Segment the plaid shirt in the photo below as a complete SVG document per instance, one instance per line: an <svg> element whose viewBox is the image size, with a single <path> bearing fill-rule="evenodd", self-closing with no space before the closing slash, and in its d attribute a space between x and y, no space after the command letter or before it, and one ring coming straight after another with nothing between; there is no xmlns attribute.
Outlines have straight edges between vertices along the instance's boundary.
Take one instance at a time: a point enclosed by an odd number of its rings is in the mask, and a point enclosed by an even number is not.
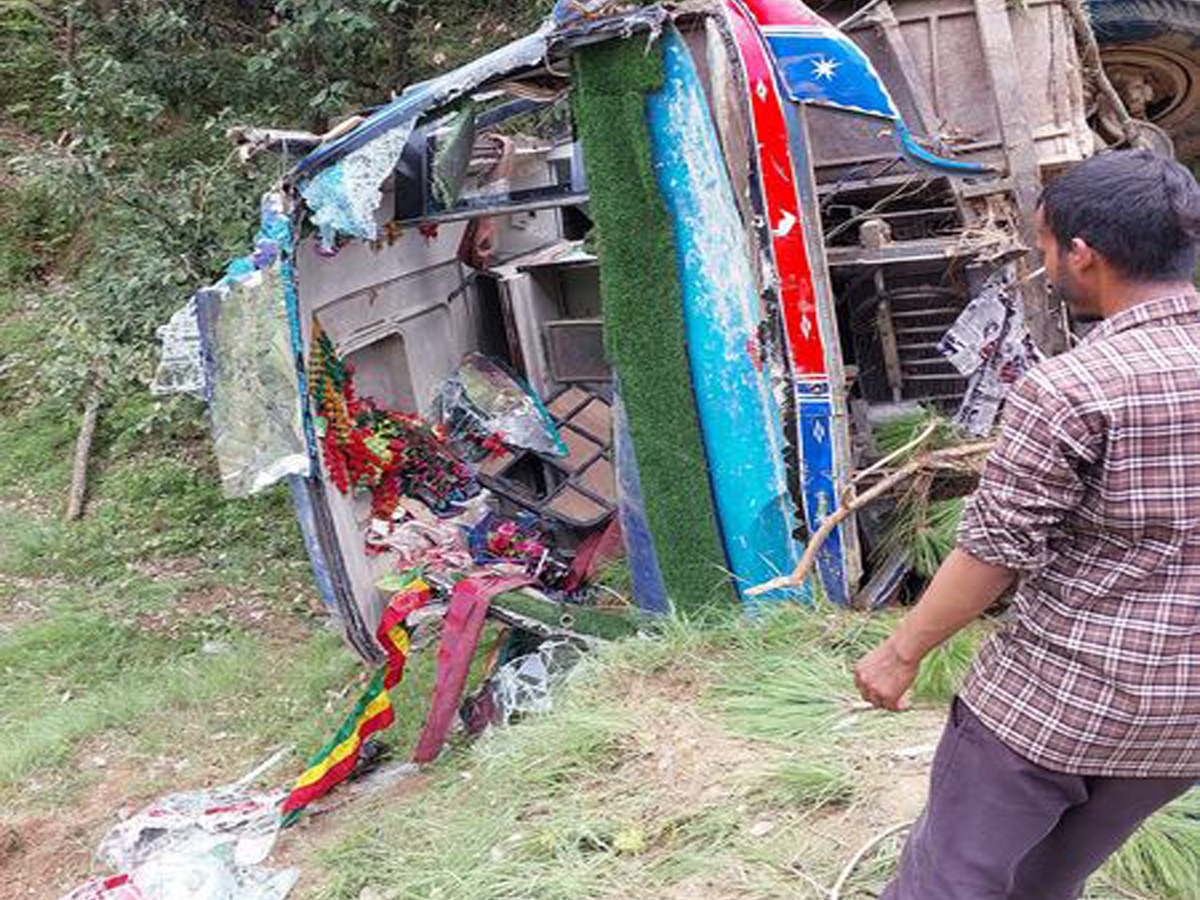
<svg viewBox="0 0 1200 900"><path fill-rule="evenodd" d="M959 528L959 547L979 560L1019 571L1019 586L1007 625L983 646L961 698L1001 740L1030 760L1052 770L1081 775L1152 777L1200 777L1200 297L1193 294L1139 304L1100 323L1078 348L1035 367L1009 394L1001 434Z"/></svg>

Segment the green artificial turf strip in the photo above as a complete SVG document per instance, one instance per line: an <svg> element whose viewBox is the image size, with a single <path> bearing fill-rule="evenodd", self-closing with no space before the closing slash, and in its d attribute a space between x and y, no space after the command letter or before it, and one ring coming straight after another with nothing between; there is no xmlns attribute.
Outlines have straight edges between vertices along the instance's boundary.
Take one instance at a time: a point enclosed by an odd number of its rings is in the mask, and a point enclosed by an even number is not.
<svg viewBox="0 0 1200 900"><path fill-rule="evenodd" d="M694 611L731 602L733 596L707 474L707 463L693 395L685 339L682 293L677 271L672 225L655 180L645 110L645 95L663 84L662 49L656 44L648 50L643 37L586 48L577 54L575 118L584 151L591 197L591 214L597 226L606 350L618 375L636 452L647 514L668 596L677 611Z"/></svg>

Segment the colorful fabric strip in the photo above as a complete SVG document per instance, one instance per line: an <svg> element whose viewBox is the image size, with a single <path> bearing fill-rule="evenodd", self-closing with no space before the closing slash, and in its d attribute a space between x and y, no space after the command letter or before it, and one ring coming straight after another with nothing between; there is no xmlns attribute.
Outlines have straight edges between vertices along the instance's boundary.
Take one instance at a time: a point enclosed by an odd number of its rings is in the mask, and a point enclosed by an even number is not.
<svg viewBox="0 0 1200 900"><path fill-rule="evenodd" d="M382 618L377 635L387 655L387 663L375 673L368 687L336 734L313 758L297 780L291 793L281 806L285 825L291 825L303 809L349 776L357 764L363 743L371 735L385 729L393 723L395 715L389 693L402 677L411 643L411 634L406 622L407 615L428 603L432 595L431 589L422 579L416 578L392 599Z"/></svg>

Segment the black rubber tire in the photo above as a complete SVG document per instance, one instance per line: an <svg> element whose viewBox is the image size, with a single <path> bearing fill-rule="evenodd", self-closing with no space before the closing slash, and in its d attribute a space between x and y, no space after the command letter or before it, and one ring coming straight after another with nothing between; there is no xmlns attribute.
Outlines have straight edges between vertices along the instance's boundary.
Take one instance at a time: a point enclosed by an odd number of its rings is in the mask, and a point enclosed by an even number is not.
<svg viewBox="0 0 1200 900"><path fill-rule="evenodd" d="M1169 66L1186 82L1180 103L1158 115L1152 115L1151 120L1165 129L1173 138L1177 157L1185 161L1193 161L1200 157L1200 0L1089 0L1088 11L1107 66L1126 64L1140 57L1157 59Z"/></svg>

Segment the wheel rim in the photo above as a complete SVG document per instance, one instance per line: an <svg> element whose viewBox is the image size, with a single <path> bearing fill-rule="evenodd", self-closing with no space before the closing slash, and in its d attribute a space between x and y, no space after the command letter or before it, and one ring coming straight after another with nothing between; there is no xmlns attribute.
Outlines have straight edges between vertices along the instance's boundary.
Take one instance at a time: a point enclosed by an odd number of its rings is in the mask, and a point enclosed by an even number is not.
<svg viewBox="0 0 1200 900"><path fill-rule="evenodd" d="M1102 59L1106 71L1118 90L1130 105L1140 107L1139 96L1147 85L1153 93L1145 101L1145 118L1159 126L1166 127L1185 122L1195 113L1200 101L1200 86L1194 64L1185 57L1164 48L1141 45L1128 45L1102 49Z"/></svg>

